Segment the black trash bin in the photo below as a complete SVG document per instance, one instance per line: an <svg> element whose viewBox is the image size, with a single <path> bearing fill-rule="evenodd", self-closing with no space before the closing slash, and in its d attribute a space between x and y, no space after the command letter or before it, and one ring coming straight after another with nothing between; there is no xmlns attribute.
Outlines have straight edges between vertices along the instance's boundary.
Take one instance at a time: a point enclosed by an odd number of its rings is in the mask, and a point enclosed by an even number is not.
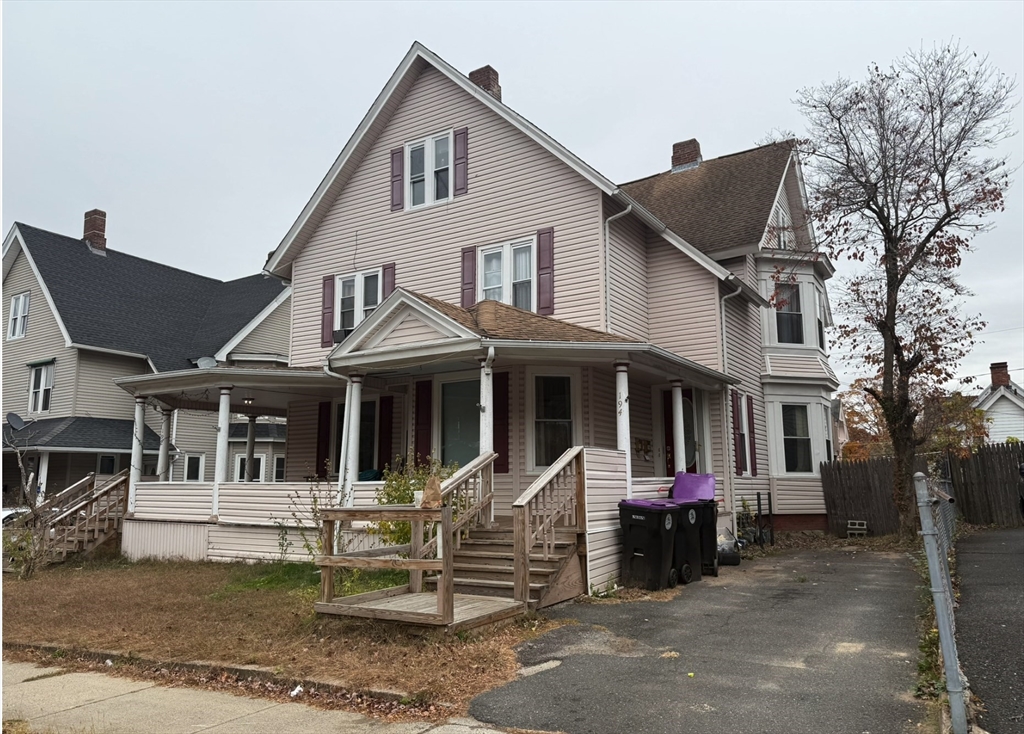
<svg viewBox="0 0 1024 734"><path fill-rule="evenodd" d="M624 586L641 586L652 591L676 586L679 578L677 567L673 563L674 542L678 523L679 507L669 500L638 500L621 500L619 505L622 534L621 559L621 579Z"/></svg>
<svg viewBox="0 0 1024 734"><path fill-rule="evenodd" d="M702 523L700 529L700 537L702 568L704 574L714 577L719 575L719 566L717 532L718 507L715 501L701 501L702 509Z"/></svg>
<svg viewBox="0 0 1024 734"><path fill-rule="evenodd" d="M674 552L674 563L678 571L680 581L684 584L700 580L702 576L702 567L701 530L704 523L704 502L685 502L678 503L679 511Z"/></svg>

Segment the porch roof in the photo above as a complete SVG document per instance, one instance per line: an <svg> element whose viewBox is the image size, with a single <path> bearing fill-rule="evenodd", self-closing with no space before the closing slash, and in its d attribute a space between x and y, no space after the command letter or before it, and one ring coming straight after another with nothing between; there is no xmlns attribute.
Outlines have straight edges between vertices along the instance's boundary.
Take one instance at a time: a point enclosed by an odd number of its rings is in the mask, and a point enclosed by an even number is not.
<svg viewBox="0 0 1024 734"><path fill-rule="evenodd" d="M38 419L27 424L21 431L16 431L7 423L3 423L3 440L5 453L16 450L26 451L31 450L77 453L127 453L132 451L133 420L86 417L74 417ZM155 453L159 450L160 436L147 425L144 431L144 453ZM172 445L171 450L177 451Z"/></svg>

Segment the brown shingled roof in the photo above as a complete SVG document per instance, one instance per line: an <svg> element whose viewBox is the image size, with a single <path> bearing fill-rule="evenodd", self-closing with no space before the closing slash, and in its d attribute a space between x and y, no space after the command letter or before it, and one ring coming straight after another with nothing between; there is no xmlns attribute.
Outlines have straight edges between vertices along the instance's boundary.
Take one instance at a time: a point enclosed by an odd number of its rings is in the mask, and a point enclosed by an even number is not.
<svg viewBox="0 0 1024 734"><path fill-rule="evenodd" d="M638 341L627 337L579 326L487 299L467 309L430 297L410 292L413 296L441 312L466 328L484 337L494 339L545 341L626 343Z"/></svg>
<svg viewBox="0 0 1024 734"><path fill-rule="evenodd" d="M701 162L697 167L673 173L669 171L622 185L622 189L663 222L674 232L703 252L710 253L736 247L757 246L769 221L772 209L792 147L791 141L773 144Z"/></svg>

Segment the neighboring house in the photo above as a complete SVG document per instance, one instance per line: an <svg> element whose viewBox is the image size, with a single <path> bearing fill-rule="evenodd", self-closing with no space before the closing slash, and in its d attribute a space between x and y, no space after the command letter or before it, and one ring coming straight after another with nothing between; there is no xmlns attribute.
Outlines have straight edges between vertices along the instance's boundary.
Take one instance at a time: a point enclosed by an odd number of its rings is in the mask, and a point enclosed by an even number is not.
<svg viewBox="0 0 1024 734"><path fill-rule="evenodd" d="M229 446L218 447L216 480L181 493L180 486L133 483L123 549L131 557L179 555L192 558L273 557L280 551L277 520L288 513L288 495L325 481L341 505L372 504L380 470L407 457L434 457L464 466L493 451L494 514L508 523L514 501L538 490L572 447L585 447L584 491L585 588L600 588L618 578L618 501L627 495L655 497L677 471L713 473L725 512L762 493L793 526L824 526L818 463L829 456L829 401L836 384L820 334L829 321L824 282L833 272L827 260L808 255L813 236L803 221L804 197L797 158L788 145L776 145L704 162L695 141L675 146L672 171L624 186L614 184L502 103L497 73L488 66L464 76L420 44L414 44L265 267L265 272L290 282L292 303L288 365L254 371L223 365L118 379L125 391L175 407L219 400L221 426L241 392L260 414L288 416L284 484L245 491L231 481ZM768 309L776 264L794 274L783 312Z"/></svg>
<svg viewBox="0 0 1024 734"><path fill-rule="evenodd" d="M127 469L131 463L136 408L131 397L114 383L114 378L193 369L198 358L209 356L228 364L265 364L287 360L289 289L278 280L258 275L224 283L107 248L104 213L95 209L85 215L85 237L77 239L16 223L3 244L3 321L7 328L3 349L3 413L16 415L27 424L17 432L4 420L3 470L6 502L20 502L16 448L38 480L39 496L52 495L94 472L100 479ZM178 481L205 481L213 477L212 462L217 432L209 413L184 406L172 413L155 402L145 405L140 476ZM280 454L280 441L262 443L257 452L269 461Z"/></svg>
<svg viewBox="0 0 1024 734"><path fill-rule="evenodd" d="M991 384L974 400L974 407L984 411L989 433L988 441L992 443L1001 443L1012 437L1024 441L1024 389L1010 379L1007 362L990 364Z"/></svg>

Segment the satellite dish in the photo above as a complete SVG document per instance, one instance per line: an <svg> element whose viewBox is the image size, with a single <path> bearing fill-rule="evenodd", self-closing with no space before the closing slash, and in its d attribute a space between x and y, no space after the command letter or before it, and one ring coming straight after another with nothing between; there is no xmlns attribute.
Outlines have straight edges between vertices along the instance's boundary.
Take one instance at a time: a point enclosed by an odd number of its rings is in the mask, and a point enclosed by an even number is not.
<svg viewBox="0 0 1024 734"><path fill-rule="evenodd" d="M20 431L25 427L26 423L18 414L11 412L6 415L6 421L14 431Z"/></svg>
<svg viewBox="0 0 1024 734"><path fill-rule="evenodd" d="M216 359L212 357L200 357L197 362L197 366L202 369L206 369L213 368L217 367L218 363Z"/></svg>

